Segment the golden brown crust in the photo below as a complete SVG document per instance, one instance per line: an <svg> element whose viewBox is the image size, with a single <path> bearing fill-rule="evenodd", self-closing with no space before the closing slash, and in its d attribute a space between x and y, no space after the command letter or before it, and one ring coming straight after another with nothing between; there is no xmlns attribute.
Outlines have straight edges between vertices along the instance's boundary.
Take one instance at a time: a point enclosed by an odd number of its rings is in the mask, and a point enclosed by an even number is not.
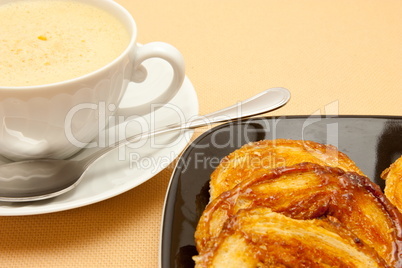
<svg viewBox="0 0 402 268"><path fill-rule="evenodd" d="M326 218L331 221L337 222L354 234L366 244L376 250L381 257L392 267L402 267L402 241L402 216L383 194L378 186L365 177L354 172L346 172L339 168L326 167L310 163L302 163L289 167L284 167L264 171L263 175L256 173L251 173L248 178L230 190L222 194L211 202L207 207L201 217L195 235L198 252L205 252L212 248L219 238L226 222L242 209L261 207L269 208L273 211L294 219L305 220L320 218Z"/></svg>
<svg viewBox="0 0 402 268"><path fill-rule="evenodd" d="M195 257L197 267L366 267L388 267L382 258L378 256L377 252L365 244L355 235L340 225L324 219L302 220L296 220L274 212L267 208L258 207L250 209L241 209L226 222L216 241L211 248L201 252L199 256Z"/></svg>
<svg viewBox="0 0 402 268"><path fill-rule="evenodd" d="M224 192L230 189L248 177L253 176L262 175L273 168L288 166L303 162L309 162L327 166L337 167L347 171L353 171L359 174L364 175L360 169L356 165L348 156L337 150L336 146L325 145L311 141L280 139L274 140L265 140L247 144L222 159L221 163L211 175L210 188L210 200L212 200Z"/></svg>
<svg viewBox="0 0 402 268"><path fill-rule="evenodd" d="M402 156L394 162L391 166L382 172L381 176L385 181L386 179L384 192L387 197L398 209L398 210L402 212Z"/></svg>

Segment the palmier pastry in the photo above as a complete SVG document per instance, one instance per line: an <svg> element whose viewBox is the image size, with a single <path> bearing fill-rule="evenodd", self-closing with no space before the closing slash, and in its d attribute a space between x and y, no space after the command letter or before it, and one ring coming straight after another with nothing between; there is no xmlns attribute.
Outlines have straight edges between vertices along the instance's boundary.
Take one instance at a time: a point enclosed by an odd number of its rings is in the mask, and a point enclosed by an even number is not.
<svg viewBox="0 0 402 268"><path fill-rule="evenodd" d="M210 201L218 196L223 192L232 188L243 180L251 176L257 174L262 175L268 170L272 168L288 166L303 162L309 162L327 166L338 167L346 171L353 171L362 175L364 174L349 157L338 150L335 146L325 145L310 141L278 139L274 140L266 140L250 143L245 145L224 158L222 160L220 164L211 175L210 188Z"/></svg>
<svg viewBox="0 0 402 268"><path fill-rule="evenodd" d="M205 251L201 252L199 256L195 257L196 267L306 267L388 267L382 258L378 256L376 251L362 242L358 237L341 225L325 219L297 220L272 211L268 208L259 207L248 209L242 209L226 221L220 233L212 247Z"/></svg>
<svg viewBox="0 0 402 268"><path fill-rule="evenodd" d="M244 180L232 189L225 192L208 204L199 221L195 235L196 244L198 252L208 252L218 240L226 221L236 214L239 210L257 207L265 207L291 218L300 220L321 219L325 218L329 221L336 222L355 235L364 243L375 250L382 259L391 267L402 267L402 217L400 213L388 200L377 185L372 182L366 177L353 172L346 172L339 168L328 167L310 163L302 163L292 166L268 170L261 176L257 174L250 174L248 179Z"/></svg>
<svg viewBox="0 0 402 268"><path fill-rule="evenodd" d="M386 180L385 183L385 188L384 190L385 194L391 202L392 203L402 212L402 156L394 162L391 166L382 172L381 177Z"/></svg>

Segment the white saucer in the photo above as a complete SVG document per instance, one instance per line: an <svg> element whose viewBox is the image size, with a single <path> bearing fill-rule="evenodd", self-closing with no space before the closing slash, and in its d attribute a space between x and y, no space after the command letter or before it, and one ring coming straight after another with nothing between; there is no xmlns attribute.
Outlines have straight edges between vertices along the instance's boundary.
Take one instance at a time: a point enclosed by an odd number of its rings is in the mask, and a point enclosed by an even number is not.
<svg viewBox="0 0 402 268"><path fill-rule="evenodd" d="M83 180L73 191L52 199L41 201L25 203L14 203L0 202L0 216L13 216L41 214L67 210L84 206L105 200L132 189L150 179L170 164L177 157L190 141L193 131L165 134L143 140L122 149L111 152L92 166L84 176ZM105 131L105 136L97 138L99 142L107 142L114 132L117 136L124 132L129 135L137 133L139 129L143 129L159 127L173 123L181 122L198 114L198 100L194 87L186 76L184 83L176 96L167 104L154 112L138 118L134 122L118 124L112 124L110 128ZM142 84L130 84L122 102L121 106L129 107L139 98L146 98L137 92L144 92L151 87L165 86L172 73L170 66L159 59L151 59L144 63L149 73L149 78ZM74 157L78 159L87 155L97 149L85 149L78 155ZM5 162L0 159L0 163Z"/></svg>

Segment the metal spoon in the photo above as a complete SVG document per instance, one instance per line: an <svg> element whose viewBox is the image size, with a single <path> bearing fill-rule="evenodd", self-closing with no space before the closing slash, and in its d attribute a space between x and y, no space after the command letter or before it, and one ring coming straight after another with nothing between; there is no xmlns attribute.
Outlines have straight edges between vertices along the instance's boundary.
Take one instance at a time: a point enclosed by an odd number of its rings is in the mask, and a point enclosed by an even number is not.
<svg viewBox="0 0 402 268"><path fill-rule="evenodd" d="M132 136L113 145L102 149L82 160L64 160L48 159L30 160L5 164L0 166L0 201L15 202L22 202L42 200L58 196L69 191L75 187L80 183L86 172L96 161L100 159L112 150L147 137L158 134L186 129L191 129L216 123L228 121L253 116L274 110L286 104L290 98L290 93L287 89L281 88L272 88L246 100L234 105L201 117L198 119L180 124L173 124L160 129Z"/></svg>

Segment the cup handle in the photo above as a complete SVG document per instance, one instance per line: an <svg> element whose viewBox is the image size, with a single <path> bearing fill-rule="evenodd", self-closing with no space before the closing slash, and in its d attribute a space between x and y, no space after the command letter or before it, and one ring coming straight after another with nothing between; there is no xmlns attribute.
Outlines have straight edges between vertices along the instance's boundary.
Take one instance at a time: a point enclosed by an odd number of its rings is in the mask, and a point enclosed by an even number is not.
<svg viewBox="0 0 402 268"><path fill-rule="evenodd" d="M118 115L143 115L150 112L150 104L156 104L167 103L176 95L184 80L185 76L185 68L184 59L181 53L176 48L169 44L162 42L152 42L144 45L138 46L134 56L134 65L133 74L130 80L137 83L143 82L146 78L147 74L147 69L141 64L146 60L152 58L160 58L167 61L171 66L173 70L173 75L171 83L165 90L148 102L125 108L118 108Z"/></svg>

